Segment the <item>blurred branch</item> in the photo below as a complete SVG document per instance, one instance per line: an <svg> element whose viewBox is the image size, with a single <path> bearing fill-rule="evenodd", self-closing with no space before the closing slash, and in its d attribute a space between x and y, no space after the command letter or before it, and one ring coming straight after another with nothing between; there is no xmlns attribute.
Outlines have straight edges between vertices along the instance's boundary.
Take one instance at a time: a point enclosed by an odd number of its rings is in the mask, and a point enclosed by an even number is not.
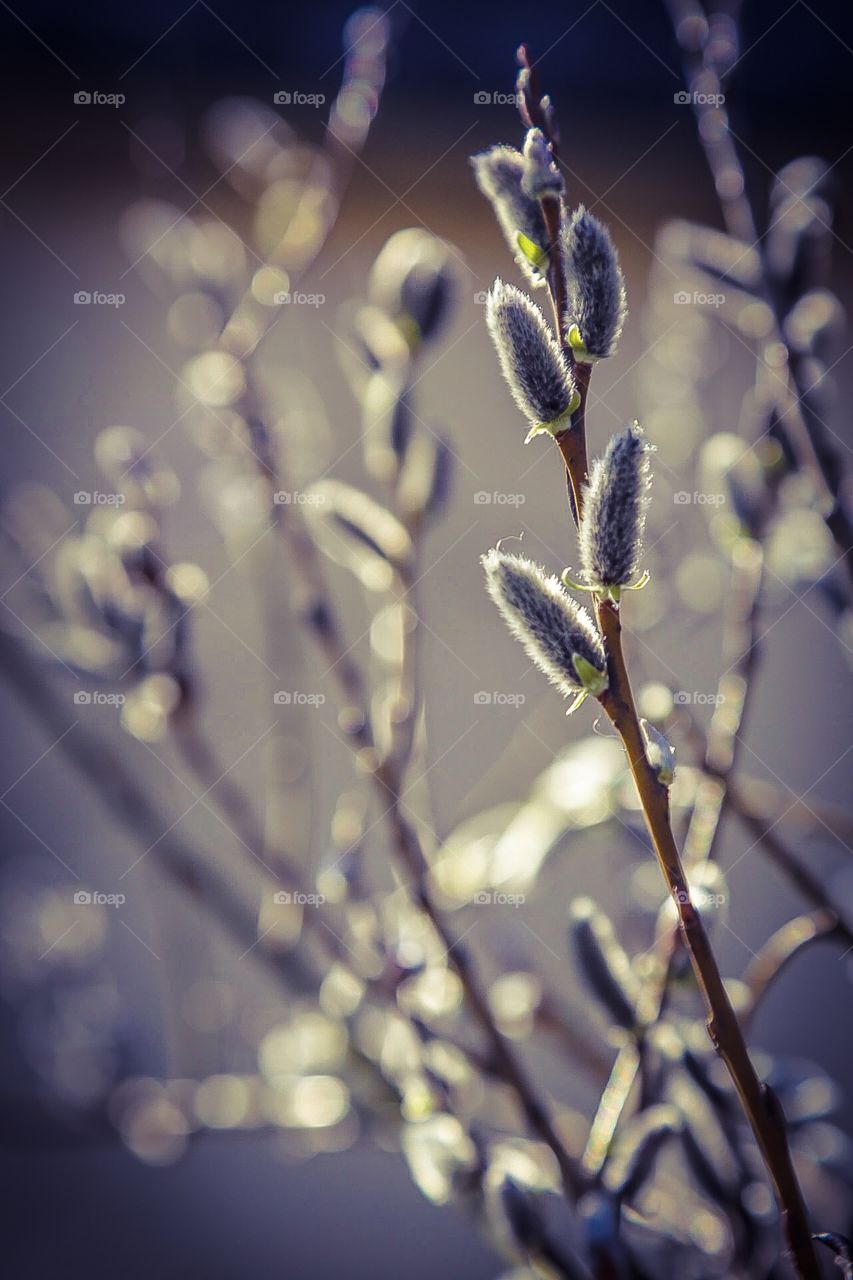
<svg viewBox="0 0 853 1280"><path fill-rule="evenodd" d="M784 351L785 358L779 414L793 429L797 441L800 465L812 475L818 492L823 520L845 561L848 576L853 580L853 521L847 506L841 456L817 414L802 412L809 390L802 361L792 353L784 334L784 318L779 299L769 277L763 244L747 189L745 173L731 131L723 90L726 67L736 61L735 24L726 31L718 20L724 11L712 6L708 18L697 0L665 0L683 57L685 82L691 95L700 140L716 190L727 231L746 246L758 248L762 271L759 293L773 317L772 330L763 341L763 352ZM767 364L777 368L777 358Z"/></svg>
<svg viewBox="0 0 853 1280"><path fill-rule="evenodd" d="M404 676L408 700L393 738L393 752L382 759L371 724L369 699L362 673L345 641L333 599L326 586L318 549L300 509L275 507L277 525L302 601L298 614L321 649L338 696L339 722L360 769L371 778L391 833L393 857L404 874L410 896L429 919L464 990L467 1004L490 1046L500 1073L515 1093L529 1126L553 1150L568 1194L579 1195L582 1185L577 1169L509 1040L498 1029L467 953L456 940L434 900L429 883L429 866L417 829L403 811L404 780L420 708L415 678L417 615L413 607L413 578L408 578L403 601L413 623L404 636Z"/></svg>
<svg viewBox="0 0 853 1280"><path fill-rule="evenodd" d="M758 616L764 575L764 559L761 544L751 540L740 540L733 549L730 587L725 600L724 630L722 656L723 673L718 682L718 699L707 736L703 766L706 778L700 783L684 843L683 854L686 867L692 869L713 858L726 802L726 786L734 768L738 742L747 708L750 686L759 658Z"/></svg>
<svg viewBox="0 0 853 1280"><path fill-rule="evenodd" d="M754 777L739 768L736 798L739 812L763 819L771 825L787 825L801 833L830 839L848 854L853 853L853 820L847 812L839 806L810 799L807 803L794 793L775 783ZM729 790L733 786L730 779Z"/></svg>
<svg viewBox="0 0 853 1280"><path fill-rule="evenodd" d="M796 858L774 831L773 824L749 811L741 802L741 791L729 784L729 803L743 825L755 839L757 843L768 852L773 862L799 891L809 904L834 920L834 930L847 947L853 947L853 926L847 921L844 911L826 888L821 878L810 870L807 863Z"/></svg>
<svg viewBox="0 0 853 1280"><path fill-rule="evenodd" d="M746 1031L753 1021L759 1006L777 977L799 953L814 942L831 938L840 932L847 942L834 913L830 911L816 911L810 914L797 917L781 926L766 942L747 968L742 980L749 991L749 1002L740 1015L741 1024Z"/></svg>
<svg viewBox="0 0 853 1280"><path fill-rule="evenodd" d="M142 787L116 754L78 723L72 736L67 734L67 719L60 704L44 681L41 670L24 643L0 628L0 671L16 695L24 701L43 728L57 740L59 750L73 770L91 787L116 820L129 832L134 841L142 844L160 871L180 890L212 912L239 947L288 984L295 980L299 991L316 985L305 969L302 956L294 950L283 951L272 940L257 937L257 904L242 900L227 881L201 854L175 835L173 827L152 803ZM280 881L287 890L298 891L298 885Z"/></svg>

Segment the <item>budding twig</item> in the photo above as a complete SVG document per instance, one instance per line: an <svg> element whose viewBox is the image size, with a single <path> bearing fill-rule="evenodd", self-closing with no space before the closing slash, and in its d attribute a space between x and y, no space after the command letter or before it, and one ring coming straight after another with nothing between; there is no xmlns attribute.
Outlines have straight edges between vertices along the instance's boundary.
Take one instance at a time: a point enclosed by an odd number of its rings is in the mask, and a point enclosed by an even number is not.
<svg viewBox="0 0 853 1280"><path fill-rule="evenodd" d="M620 612L610 601L600 601L598 616L608 655L609 687L599 700L623 742L645 818L664 879L676 905L683 940L708 1011L708 1031L715 1048L725 1062L769 1172L782 1210L791 1251L802 1278L817 1280L819 1273L805 1206L787 1140L784 1117L779 1106L755 1071L701 917L691 902L689 889L670 823L667 788L658 781L649 766L622 650Z"/></svg>
<svg viewBox="0 0 853 1280"><path fill-rule="evenodd" d="M783 1213L787 1235L801 1277L814 1280L819 1274L805 1206L787 1141L784 1118L777 1103L755 1071L703 923L690 898L689 886L672 830L667 787L660 782L647 758L645 742L623 653L619 608L612 600L598 596L595 610L607 654L608 686L597 696L622 741L660 868L676 907L682 936L707 1007L709 1036L726 1064L773 1182ZM585 443L569 441L577 426L575 417L570 428L557 437L569 478L575 524L582 518L586 472ZM549 280L558 333L565 349L570 346L563 328L567 295L563 259L552 251ZM526 50L522 49L519 84L524 122L537 125L535 80L530 77ZM579 389L581 425L589 381ZM547 222L546 201L554 197L541 200ZM551 207L552 225L558 211Z"/></svg>

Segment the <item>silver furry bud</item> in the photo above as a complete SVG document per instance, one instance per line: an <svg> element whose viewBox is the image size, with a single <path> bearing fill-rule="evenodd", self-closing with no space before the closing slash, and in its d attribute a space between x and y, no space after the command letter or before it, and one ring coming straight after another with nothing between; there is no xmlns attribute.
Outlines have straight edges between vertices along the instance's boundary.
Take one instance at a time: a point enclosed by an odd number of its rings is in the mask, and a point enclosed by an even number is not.
<svg viewBox="0 0 853 1280"><path fill-rule="evenodd" d="M534 200L545 196L561 196L565 189L565 182L556 165L551 148L540 128L531 128L526 135L523 152L524 166L521 185L523 193Z"/></svg>
<svg viewBox="0 0 853 1280"><path fill-rule="evenodd" d="M540 288L546 284L548 234L539 201L526 193L522 185L525 173L525 159L520 152L510 146L496 146L472 158L472 164L479 189L491 203L498 222L513 256L532 285ZM535 261L520 248L519 235L523 236L542 255Z"/></svg>
<svg viewBox="0 0 853 1280"><path fill-rule="evenodd" d="M627 311L624 281L617 254L607 227L580 205L562 232L562 247L568 292L567 320L569 327L569 341L578 360L591 361L612 355L623 326Z"/></svg>
<svg viewBox="0 0 853 1280"><path fill-rule="evenodd" d="M676 763L676 754L674 748L665 735L646 719L641 719L640 723L645 743L647 761L661 784L668 786L674 781Z"/></svg>
<svg viewBox="0 0 853 1280"><path fill-rule="evenodd" d="M620 589L630 584L637 571L650 482L649 447L637 423L612 438L603 457L594 462L586 490L582 518L579 531L581 560L584 575L588 584L618 600Z"/></svg>
<svg viewBox="0 0 853 1280"><path fill-rule="evenodd" d="M542 568L526 558L493 549L482 558L487 580L487 588L512 633L522 644L531 660L566 697L585 692L598 698L607 686L606 656L600 635L588 613L569 596L556 576L548 576Z"/></svg>
<svg viewBox="0 0 853 1280"><path fill-rule="evenodd" d="M522 291L497 279L487 299L487 323L497 351L502 370L516 403L531 425L527 440L543 431L552 434L569 427L571 414L580 402L572 373L550 327L536 304Z"/></svg>

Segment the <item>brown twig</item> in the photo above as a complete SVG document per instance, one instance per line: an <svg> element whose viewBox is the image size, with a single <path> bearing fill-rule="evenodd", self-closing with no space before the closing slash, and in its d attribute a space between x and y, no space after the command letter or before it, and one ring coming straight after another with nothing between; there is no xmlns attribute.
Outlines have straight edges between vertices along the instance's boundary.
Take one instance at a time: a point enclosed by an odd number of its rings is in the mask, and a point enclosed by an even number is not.
<svg viewBox="0 0 853 1280"><path fill-rule="evenodd" d="M805 1206L787 1140L784 1117L771 1091L760 1081L751 1059L701 918L691 902L689 887L671 827L667 788L658 781L646 758L645 744L623 655L619 609L608 600L596 599L596 611L608 658L609 686L599 700L622 741L663 877L675 903L681 934L708 1011L708 1034L725 1062L777 1192L792 1254L803 1280L820 1280ZM584 477L573 471L568 472L575 503L576 524L582 516ZM577 456L570 456L565 465L577 468Z"/></svg>
<svg viewBox="0 0 853 1280"><path fill-rule="evenodd" d="M609 687L599 700L623 742L645 818L665 882L675 904L683 940L708 1011L708 1031L714 1046L726 1065L772 1179L782 1211L791 1252L802 1277L815 1280L820 1274L812 1243L808 1217L787 1140L784 1117L774 1096L757 1076L701 917L691 902L689 888L670 824L668 792L650 768L623 654L619 610L606 599L598 603L598 618L608 656Z"/></svg>

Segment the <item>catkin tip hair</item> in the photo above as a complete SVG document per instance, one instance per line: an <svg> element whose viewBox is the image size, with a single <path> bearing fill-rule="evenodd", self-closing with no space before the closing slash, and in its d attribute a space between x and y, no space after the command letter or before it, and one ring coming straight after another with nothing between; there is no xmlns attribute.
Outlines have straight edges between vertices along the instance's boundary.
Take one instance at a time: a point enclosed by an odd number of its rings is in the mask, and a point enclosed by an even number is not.
<svg viewBox="0 0 853 1280"><path fill-rule="evenodd" d="M524 165L521 184L523 192L532 199L538 199L544 196L559 196L565 191L565 182L554 161L552 150L541 129L535 127L528 130L525 140L523 152Z"/></svg>

